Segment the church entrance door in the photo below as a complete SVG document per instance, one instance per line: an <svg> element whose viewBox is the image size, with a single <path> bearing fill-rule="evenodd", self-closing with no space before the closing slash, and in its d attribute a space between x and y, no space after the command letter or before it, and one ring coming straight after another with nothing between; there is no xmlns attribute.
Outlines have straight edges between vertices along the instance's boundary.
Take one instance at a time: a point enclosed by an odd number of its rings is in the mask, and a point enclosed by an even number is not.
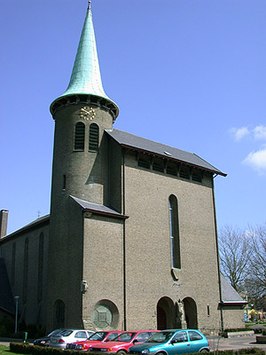
<svg viewBox="0 0 266 355"><path fill-rule="evenodd" d="M161 330L169 328L167 329L175 328L176 326L176 307L174 303L171 299L167 297L163 297L158 301L157 306L157 329Z"/></svg>
<svg viewBox="0 0 266 355"><path fill-rule="evenodd" d="M197 309L196 303L192 298L188 297L187 297L183 300L185 315L185 319L187 324L187 328L197 329L198 328Z"/></svg>

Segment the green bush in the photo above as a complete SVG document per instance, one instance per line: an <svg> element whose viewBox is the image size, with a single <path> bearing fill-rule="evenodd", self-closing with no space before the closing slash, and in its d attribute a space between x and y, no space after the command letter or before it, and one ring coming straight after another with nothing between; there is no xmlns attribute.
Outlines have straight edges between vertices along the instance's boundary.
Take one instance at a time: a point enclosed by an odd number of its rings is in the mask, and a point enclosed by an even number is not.
<svg viewBox="0 0 266 355"><path fill-rule="evenodd" d="M10 351L14 353L24 354L39 355L68 355L84 355L84 353L82 352L75 351L69 350L65 350L48 347L44 347L38 346L22 343L10 343ZM95 355L102 355L102 353L95 353Z"/></svg>
<svg viewBox="0 0 266 355"><path fill-rule="evenodd" d="M68 350L64 350L46 347L42 347L21 343L10 343L10 351L14 353L24 354L39 355L85 355L83 354L85 353L76 351ZM227 350L211 352L216 354L217 355L265 355L265 351L261 349L255 348L247 348L249 349L231 350ZM102 355L102 353L101 352L97 353L95 351L94 355Z"/></svg>
<svg viewBox="0 0 266 355"><path fill-rule="evenodd" d="M248 348L244 349L241 349L237 351L234 352L240 355L247 355L251 354L260 355L265 355L265 351L261 349L257 348Z"/></svg>

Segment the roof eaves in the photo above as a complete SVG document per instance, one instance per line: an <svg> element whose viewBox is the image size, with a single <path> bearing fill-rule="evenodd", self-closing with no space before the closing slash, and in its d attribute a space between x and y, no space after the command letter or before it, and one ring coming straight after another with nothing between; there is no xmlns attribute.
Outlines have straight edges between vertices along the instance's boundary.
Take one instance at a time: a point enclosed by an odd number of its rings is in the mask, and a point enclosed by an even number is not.
<svg viewBox="0 0 266 355"><path fill-rule="evenodd" d="M120 214L114 213L104 211L96 210L98 209L88 208L84 208L83 211L84 213L89 212L96 215L106 216L114 218L122 219L126 219L130 217L129 216Z"/></svg>
<svg viewBox="0 0 266 355"><path fill-rule="evenodd" d="M87 212L99 215L111 217L113 218L124 219L128 218L128 216L120 213L114 210L109 207L95 203L90 202L76 197L72 195L69 196L82 208L82 209L84 213Z"/></svg>
<svg viewBox="0 0 266 355"><path fill-rule="evenodd" d="M13 237L11 238L17 237L21 234L28 230L34 229L38 227L43 224L44 225L49 224L50 219L50 215L46 215L42 217L40 217L34 221L9 234L0 239L0 242L9 240L9 238Z"/></svg>
<svg viewBox="0 0 266 355"><path fill-rule="evenodd" d="M115 129L110 130L106 130L107 135L116 142L122 147L130 150L143 152L147 154L158 156L182 163L206 171L210 172L217 175L226 176L226 174L219 170L196 154L163 144L141 137L122 131Z"/></svg>
<svg viewBox="0 0 266 355"><path fill-rule="evenodd" d="M241 301L223 301L223 299L220 303L221 306L246 306L244 305L248 304L248 302L243 300Z"/></svg>
<svg viewBox="0 0 266 355"><path fill-rule="evenodd" d="M147 154L156 156L164 158L170 160L185 164L202 170L207 171L211 173L225 177L228 175L219 170L214 167L212 169L186 161L167 155L164 153L160 153L147 150L143 149L144 148L135 147L131 145L128 145L124 143L121 143L117 141L121 147L125 148L129 150L142 152ZM196 156L200 159L205 161L207 164L207 162L196 154L195 153L191 153ZM208 163L208 165L212 165L210 164Z"/></svg>

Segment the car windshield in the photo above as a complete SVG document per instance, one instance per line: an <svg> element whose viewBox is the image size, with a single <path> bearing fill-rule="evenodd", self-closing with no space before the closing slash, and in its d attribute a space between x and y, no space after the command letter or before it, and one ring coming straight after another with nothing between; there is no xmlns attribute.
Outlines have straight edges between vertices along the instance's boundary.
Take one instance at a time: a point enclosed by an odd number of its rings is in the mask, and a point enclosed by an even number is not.
<svg viewBox="0 0 266 355"><path fill-rule="evenodd" d="M90 335L89 340L93 340L94 342L94 340L99 341L97 340L102 341L104 339L107 333L108 332L98 332L94 333L91 337Z"/></svg>
<svg viewBox="0 0 266 355"><path fill-rule="evenodd" d="M49 332L48 337L54 336L59 334L65 330L63 329L55 329L57 330L53 330L50 334Z"/></svg>
<svg viewBox="0 0 266 355"><path fill-rule="evenodd" d="M74 332L71 330L66 330L61 333L60 334L61 336L66 337L70 335L70 334Z"/></svg>
<svg viewBox="0 0 266 355"><path fill-rule="evenodd" d="M166 342L171 338L174 333L175 332L156 332L158 333L154 333L146 342L151 343L162 343Z"/></svg>
<svg viewBox="0 0 266 355"><path fill-rule="evenodd" d="M130 342L136 333L134 332L126 332L122 334L121 334L112 341L121 342Z"/></svg>
<svg viewBox="0 0 266 355"><path fill-rule="evenodd" d="M118 333L113 333L109 334L106 338L105 341L113 341L118 335Z"/></svg>

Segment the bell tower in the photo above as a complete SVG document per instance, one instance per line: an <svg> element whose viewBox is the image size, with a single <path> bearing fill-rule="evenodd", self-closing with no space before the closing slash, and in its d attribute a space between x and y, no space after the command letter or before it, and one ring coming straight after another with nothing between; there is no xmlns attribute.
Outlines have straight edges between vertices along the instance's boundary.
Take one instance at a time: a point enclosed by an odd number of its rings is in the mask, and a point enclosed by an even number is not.
<svg viewBox="0 0 266 355"><path fill-rule="evenodd" d="M105 184L106 176L102 164L104 157L104 148L103 133L105 129L112 129L113 123L118 115L118 107L106 94L103 88L99 66L96 43L92 18L91 3L89 2L85 20L70 80L67 90L60 96L52 102L50 109L55 122L54 150L53 161L52 190L52 213L54 208L58 208L63 195L71 195L89 201L104 204Z"/></svg>
<svg viewBox="0 0 266 355"><path fill-rule="evenodd" d="M80 320L80 315L71 315L71 302L82 302L80 296L80 279L82 275L82 229L81 212L78 212L78 222L73 222L73 207L71 207L71 196L97 204L104 204L108 199L108 149L104 130L111 129L119 111L118 107L106 94L103 88L100 71L93 23L91 5L89 1L85 19L69 84L65 92L53 101L50 108L55 124L52 178L49 242L49 257L48 274L47 323L50 329L60 327L72 326L81 327ZM67 275L65 274L71 264L71 270ZM68 324L67 317L72 320L72 324ZM76 319L75 325L72 319Z"/></svg>

